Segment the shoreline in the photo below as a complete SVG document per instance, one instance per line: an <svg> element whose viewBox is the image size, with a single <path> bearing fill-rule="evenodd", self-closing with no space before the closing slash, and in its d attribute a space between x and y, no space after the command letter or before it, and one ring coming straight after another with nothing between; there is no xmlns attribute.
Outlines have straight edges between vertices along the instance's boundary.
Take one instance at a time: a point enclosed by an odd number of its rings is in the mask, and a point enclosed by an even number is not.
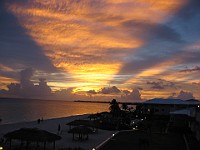
<svg viewBox="0 0 200 150"><path fill-rule="evenodd" d="M3 120L2 121L0 124L0 127L4 125L10 125L19 124L26 123L37 122L37 119L36 120L24 121L15 122L7 123L3 123L2 124ZM63 117L59 117L47 118L45 120L45 117L43 121L51 120L56 119L62 119L70 117L80 116L85 115L91 115L89 114L85 113L87 114L77 114ZM41 118L37 118L40 119L44 117L42 117Z"/></svg>
<svg viewBox="0 0 200 150"><path fill-rule="evenodd" d="M111 136L113 136L111 135L117 131L115 131L99 130L98 133L94 133L89 135L89 140L85 141L73 141L72 138L72 134L68 133L69 128L70 127L65 124L74 120L79 119L84 119L88 120L88 116L91 114L84 114L80 115L70 116L65 117L57 118L46 119L38 124L37 120L35 121L26 122L22 122L10 124L4 124L0 125L0 138L2 138L4 134L5 134L12 131L17 130L21 128L37 128L51 132L57 134L58 130L58 126L60 123L61 129L61 135L59 135L63 138L61 140L56 142L56 148L75 148L80 147L86 149L84 150L89 150L103 142L103 141ZM51 144L48 144L50 147L51 150Z"/></svg>

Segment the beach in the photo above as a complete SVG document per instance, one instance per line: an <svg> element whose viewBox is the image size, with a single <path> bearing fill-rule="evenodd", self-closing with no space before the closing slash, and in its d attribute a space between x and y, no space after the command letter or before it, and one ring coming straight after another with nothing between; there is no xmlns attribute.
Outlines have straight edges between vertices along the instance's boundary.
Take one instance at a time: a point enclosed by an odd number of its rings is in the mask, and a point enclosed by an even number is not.
<svg viewBox="0 0 200 150"><path fill-rule="evenodd" d="M75 148L80 147L86 150L91 150L98 145L104 141L108 138L112 136L113 133L115 133L115 131L100 130L99 129L97 133L89 134L89 138L88 140L80 141L74 141L72 138L72 134L70 133L68 133L70 127L65 124L68 123L74 120L81 119L88 119L88 115L90 114L85 114L83 115L79 115L66 117L50 119L44 120L39 122L38 124L37 120L29 122L24 122L12 124L6 124L0 125L0 139L5 134L12 131L17 130L21 128L36 128L44 130L57 134L58 132L58 126L60 123L61 130L60 135L62 138L61 140L57 141L56 142L56 149L63 148ZM52 149L52 144L50 143L47 144L47 149Z"/></svg>

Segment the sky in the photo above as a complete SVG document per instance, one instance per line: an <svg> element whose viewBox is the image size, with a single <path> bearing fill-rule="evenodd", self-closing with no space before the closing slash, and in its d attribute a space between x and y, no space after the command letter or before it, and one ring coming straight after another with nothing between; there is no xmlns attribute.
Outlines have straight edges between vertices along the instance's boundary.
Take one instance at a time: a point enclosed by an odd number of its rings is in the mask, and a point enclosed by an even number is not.
<svg viewBox="0 0 200 150"><path fill-rule="evenodd" d="M0 97L17 97L73 100L110 100L114 98L120 101L137 101L146 100L154 98L172 98L189 99L193 98L200 99L200 0L132 0L0 0Z"/></svg>

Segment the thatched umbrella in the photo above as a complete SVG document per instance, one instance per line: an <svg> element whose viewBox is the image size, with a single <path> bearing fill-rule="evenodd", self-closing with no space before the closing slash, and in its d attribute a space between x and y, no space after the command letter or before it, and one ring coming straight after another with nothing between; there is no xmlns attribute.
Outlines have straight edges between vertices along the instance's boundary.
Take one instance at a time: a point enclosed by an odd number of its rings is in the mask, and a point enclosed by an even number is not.
<svg viewBox="0 0 200 150"><path fill-rule="evenodd" d="M88 120L75 120L73 121L68 123L65 125L69 125L69 129L71 129L71 126L84 126L91 127L95 133L95 131L97 131L96 125L94 121Z"/></svg>
<svg viewBox="0 0 200 150"><path fill-rule="evenodd" d="M95 125L93 121L89 120L75 120L73 121L68 123L65 125L74 126L80 126L81 125L90 127L94 127Z"/></svg>
<svg viewBox="0 0 200 150"><path fill-rule="evenodd" d="M46 147L46 142L53 142L54 144L54 150L55 148L55 142L56 140L60 140L61 138L61 137L57 135L44 130L42 130L35 128L21 128L21 129L13 131L14 132L10 132L4 135L5 138L9 140L10 140L10 150L11 148L11 143L12 139L17 140L25 141L30 142L44 142L44 150Z"/></svg>
<svg viewBox="0 0 200 150"><path fill-rule="evenodd" d="M91 114L87 117L91 120L96 120L96 119L101 117L102 115L99 113L95 113L97 114Z"/></svg>
<svg viewBox="0 0 200 150"><path fill-rule="evenodd" d="M73 139L74 141L75 137L74 135L77 134L78 134L78 140L83 140L84 138L82 137L86 136L85 140L86 139L87 141L88 137L88 134L93 132L91 129L85 126L79 126L75 127L69 130L68 133L73 133Z"/></svg>

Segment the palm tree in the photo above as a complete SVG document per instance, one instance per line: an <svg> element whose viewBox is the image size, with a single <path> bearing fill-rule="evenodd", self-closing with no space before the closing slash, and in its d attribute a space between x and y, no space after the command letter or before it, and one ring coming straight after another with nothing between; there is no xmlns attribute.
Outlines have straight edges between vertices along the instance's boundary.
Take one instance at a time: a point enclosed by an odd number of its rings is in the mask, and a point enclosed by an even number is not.
<svg viewBox="0 0 200 150"><path fill-rule="evenodd" d="M110 103L110 108L109 106L110 112L113 116L114 117L118 117L121 111L121 110L117 101L115 100L117 99L113 99Z"/></svg>

